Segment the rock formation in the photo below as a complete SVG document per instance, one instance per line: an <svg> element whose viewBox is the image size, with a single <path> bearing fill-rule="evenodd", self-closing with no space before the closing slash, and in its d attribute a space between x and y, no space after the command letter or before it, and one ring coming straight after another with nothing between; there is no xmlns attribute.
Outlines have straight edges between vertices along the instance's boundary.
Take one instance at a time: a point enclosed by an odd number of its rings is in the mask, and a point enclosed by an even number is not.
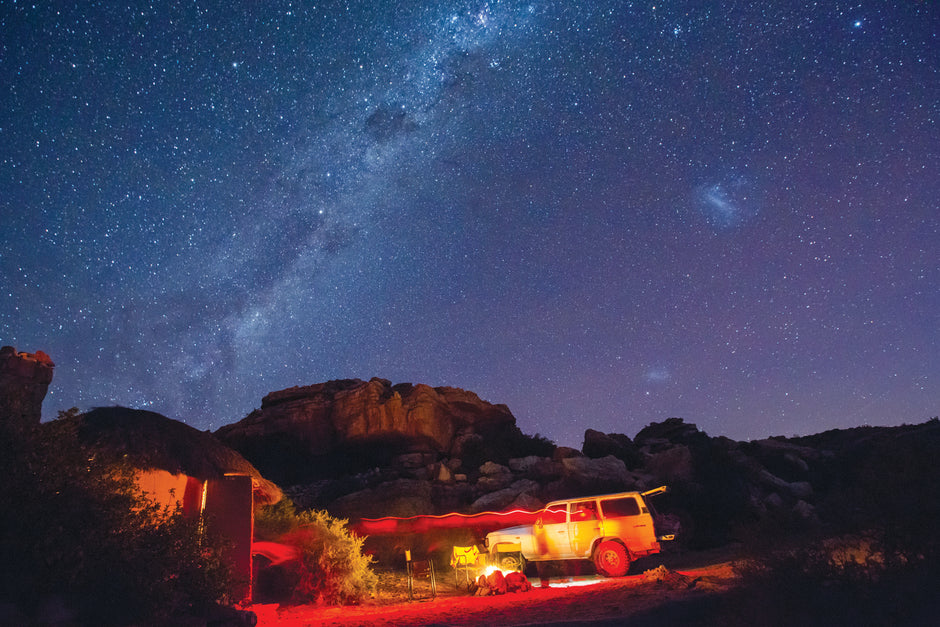
<svg viewBox="0 0 940 627"><path fill-rule="evenodd" d="M14 347L4 346L0 351L0 419L8 426L19 429L39 425L41 418L41 406L53 377L54 364L47 354L40 350L33 354L17 351Z"/></svg>
<svg viewBox="0 0 940 627"><path fill-rule="evenodd" d="M680 539L689 548L718 546L733 539L734 530L755 529L763 524L825 526L856 507L842 495L859 493L872 483L862 471L880 459L887 475L901 477L902 471L891 466L887 447L922 447L904 458L929 463L940 440L936 419L918 427L866 428L799 439L773 438L743 443L709 435L678 417L647 425L634 436L586 430L582 451L521 434L506 406L489 404L468 391L374 380L335 381L274 392L263 399L262 406L240 422L221 428L216 435L245 455L266 476L278 481L300 508L326 508L331 514L352 519L523 509L534 511L549 501L583 495L649 489L668 484L670 493L656 498L655 506L681 524ZM903 479L887 483L904 486L899 495L913 490ZM884 450L870 443L885 442ZM895 494L879 487L879 493Z"/></svg>
<svg viewBox="0 0 940 627"><path fill-rule="evenodd" d="M239 422L222 427L215 435L254 460L264 473L281 482L290 482L299 470L330 474L389 463L395 458L408 459L418 453L455 457L479 455L491 443L517 439L522 436L508 407L484 402L474 393L455 388L405 384L392 385L388 380L374 378L367 382L360 380L338 380L274 392L263 397L261 407Z"/></svg>

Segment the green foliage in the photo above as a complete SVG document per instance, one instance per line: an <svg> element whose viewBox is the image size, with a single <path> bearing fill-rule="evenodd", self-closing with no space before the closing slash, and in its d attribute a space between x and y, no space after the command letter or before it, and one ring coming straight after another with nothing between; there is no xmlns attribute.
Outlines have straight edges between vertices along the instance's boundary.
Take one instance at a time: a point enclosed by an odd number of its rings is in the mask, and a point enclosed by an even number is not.
<svg viewBox="0 0 940 627"><path fill-rule="evenodd" d="M284 536L302 524L302 521L290 499L285 497L275 504L261 507L256 509L254 519L254 530L255 540L277 542Z"/></svg>
<svg viewBox="0 0 940 627"><path fill-rule="evenodd" d="M295 603L346 604L358 603L375 591L377 579L371 568L372 559L362 552L364 540L347 529L347 520L332 518L327 512L314 510L298 512L287 498L277 504L262 508L256 513L255 524L256 539L260 540L275 541L295 547L300 551L300 560L287 563L283 568L287 586L290 590L290 600Z"/></svg>
<svg viewBox="0 0 940 627"><path fill-rule="evenodd" d="M523 457L531 455L542 457L551 457L554 453L557 446L552 440L538 433L532 436L522 433L519 442L516 443L519 448L517 455Z"/></svg>
<svg viewBox="0 0 940 627"><path fill-rule="evenodd" d="M64 598L67 605L79 611L82 622L101 624L120 624L165 618L175 612L190 611L220 598L227 584L227 575L215 549L201 542L196 522L184 519L179 512L165 511L142 499L128 466L79 445L71 425L57 420L28 432L0 433L0 471L5 480L0 484L0 560L0 596L29 612L36 603L53 594Z"/></svg>

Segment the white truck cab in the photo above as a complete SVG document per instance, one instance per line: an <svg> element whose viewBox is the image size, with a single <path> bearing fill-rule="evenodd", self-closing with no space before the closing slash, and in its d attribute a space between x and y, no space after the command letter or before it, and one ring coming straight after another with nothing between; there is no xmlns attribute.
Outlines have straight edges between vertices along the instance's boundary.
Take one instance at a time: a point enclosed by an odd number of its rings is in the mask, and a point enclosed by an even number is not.
<svg viewBox="0 0 940 627"><path fill-rule="evenodd" d="M639 557L660 552L660 541L672 540L675 536L657 536L651 512L645 498L668 491L666 486L644 492L626 492L561 500L549 503L540 513L535 523L498 530L487 534L484 544L490 556L491 563L506 569L523 569L525 561L588 559L593 561L599 573L612 577L625 575L631 562Z"/></svg>

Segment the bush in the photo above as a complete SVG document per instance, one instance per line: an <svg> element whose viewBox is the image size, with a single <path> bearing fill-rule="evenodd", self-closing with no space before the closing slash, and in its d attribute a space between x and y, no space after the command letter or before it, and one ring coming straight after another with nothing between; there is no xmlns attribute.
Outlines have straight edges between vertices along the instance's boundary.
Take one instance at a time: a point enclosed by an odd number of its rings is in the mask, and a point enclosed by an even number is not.
<svg viewBox="0 0 940 627"><path fill-rule="evenodd" d="M142 499L128 466L79 445L73 429L60 420L30 431L0 432L0 472L5 479L0 485L0 561L0 597L28 613L49 597L58 597L77 612L83 624L125 624L145 621L157 623L175 613L199 611L206 605L221 598L229 579L216 550L201 540L196 521L185 520L178 512L165 511Z"/></svg>
<svg viewBox="0 0 940 627"><path fill-rule="evenodd" d="M357 603L374 592L377 579L371 568L372 559L362 552L364 540L348 530L346 520L333 518L326 512L314 510L298 512L287 498L277 504L262 508L256 513L255 524L257 540L276 541L299 549L300 559L278 567L282 573L278 586L288 588L291 603L315 603L332 605Z"/></svg>
<svg viewBox="0 0 940 627"><path fill-rule="evenodd" d="M920 551L910 548L902 553L890 552L887 547L895 544L890 533L879 533L849 536L813 546L775 552L739 565L738 570L742 583L740 587L727 595L724 614L715 621L728 625L846 625L877 624L910 625L933 624L940 607L936 594L940 578L935 544L928 544Z"/></svg>

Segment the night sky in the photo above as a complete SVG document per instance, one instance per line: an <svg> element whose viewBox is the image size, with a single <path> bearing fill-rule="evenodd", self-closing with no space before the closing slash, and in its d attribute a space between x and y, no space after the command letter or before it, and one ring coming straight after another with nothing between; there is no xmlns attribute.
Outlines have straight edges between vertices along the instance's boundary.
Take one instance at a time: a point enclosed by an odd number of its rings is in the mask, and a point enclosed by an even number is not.
<svg viewBox="0 0 940 627"><path fill-rule="evenodd" d="M267 392L344 377L462 387L510 408L523 431L579 448L586 428L632 435L648 423L676 415L712 434L740 439L814 433L833 428L922 422L940 413L940 8L934 1L789 2L421 1L228 2L117 3L0 2L0 343L49 354L58 366L43 412L117 404L149 409L211 430L244 417Z"/></svg>

